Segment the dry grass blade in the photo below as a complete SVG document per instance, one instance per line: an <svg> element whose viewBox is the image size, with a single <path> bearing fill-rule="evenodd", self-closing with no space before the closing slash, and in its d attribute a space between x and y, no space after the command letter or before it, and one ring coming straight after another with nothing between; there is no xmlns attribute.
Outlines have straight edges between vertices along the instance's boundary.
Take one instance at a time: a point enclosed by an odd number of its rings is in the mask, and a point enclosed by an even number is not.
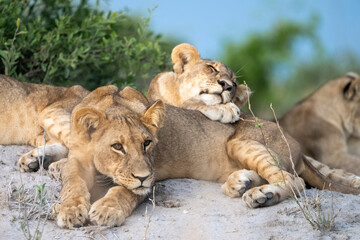
<svg viewBox="0 0 360 240"><path fill-rule="evenodd" d="M146 228L144 233L143 240L147 239L146 238L147 232L149 228L151 220L151 218L153 214L156 204L155 195L155 185L153 188L153 199L148 198L152 203L152 209L149 216L148 215L148 211L146 206L146 210L145 213L146 219L146 223L147 221Z"/></svg>
<svg viewBox="0 0 360 240"><path fill-rule="evenodd" d="M290 184L287 183L280 165L279 159L276 158L268 148L265 136L262 127L263 124L260 122L253 112L251 108L250 98L248 95L248 108L251 114L255 120L254 121L255 127L259 128L262 135L263 140L265 144L265 147L279 168L282 174L284 183L292 190L290 194L297 204L304 217L314 229L317 229L321 231L328 230L332 230L335 224L334 222L339 213L341 209L339 209L335 214L333 206L333 197L331 204L331 214L325 215L321 207L323 204L322 197L318 195L318 189L311 199L306 195L305 186L302 186L302 189L295 188ZM270 108L272 111L276 124L281 136L287 147L289 155L289 159L292 165L293 175L294 179L298 179L300 178L296 171L292 155L290 146L282 129L279 124L275 111L270 103ZM244 84L248 87L245 81L244 80ZM250 120L241 119L245 121L249 121ZM302 196L301 191L304 191Z"/></svg>
<svg viewBox="0 0 360 240"><path fill-rule="evenodd" d="M51 208L52 202L48 200L46 184L44 183L39 185L35 184L35 191L26 187L27 185L23 184L22 175L23 173L19 172L20 185L16 185L12 178L8 186L8 205L9 209L15 208L18 209L18 215L16 218L14 215L14 221L19 220L20 229L23 234L24 238L30 240L34 239L39 240L42 238L42 234L44 230L46 223L51 213ZM34 225L30 225L30 219Z"/></svg>
<svg viewBox="0 0 360 240"><path fill-rule="evenodd" d="M306 194L305 187L303 185L303 194L302 196L299 189L294 189L290 184L291 194L292 198L294 199L298 206L304 217L309 223L313 228L321 231L328 230L333 230L335 225L334 221L336 217L337 217L341 210L340 208L335 214L333 206L333 196L331 203L331 213L325 216L325 214L322 209L323 202L322 198L323 194L319 196L319 191L318 189L310 200ZM294 178L300 178L296 171L291 152L290 146L282 129L279 124L275 111L270 103L270 110L271 108L276 123L282 138L284 141L288 149L290 162L291 162L294 174Z"/></svg>

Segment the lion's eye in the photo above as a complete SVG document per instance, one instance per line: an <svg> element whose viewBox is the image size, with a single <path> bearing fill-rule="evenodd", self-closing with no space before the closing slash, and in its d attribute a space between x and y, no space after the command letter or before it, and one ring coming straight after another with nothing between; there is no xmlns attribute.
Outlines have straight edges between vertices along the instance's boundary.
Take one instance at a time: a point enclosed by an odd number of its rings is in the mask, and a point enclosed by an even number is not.
<svg viewBox="0 0 360 240"><path fill-rule="evenodd" d="M213 72L219 73L218 72L218 71L214 66L210 65L208 65L208 68Z"/></svg>
<svg viewBox="0 0 360 240"><path fill-rule="evenodd" d="M144 146L144 152L148 146L149 146L152 141L150 140L145 140L143 144Z"/></svg>
<svg viewBox="0 0 360 240"><path fill-rule="evenodd" d="M119 151L120 151L125 154L126 153L124 148L122 144L118 143L116 143L111 146L114 150Z"/></svg>

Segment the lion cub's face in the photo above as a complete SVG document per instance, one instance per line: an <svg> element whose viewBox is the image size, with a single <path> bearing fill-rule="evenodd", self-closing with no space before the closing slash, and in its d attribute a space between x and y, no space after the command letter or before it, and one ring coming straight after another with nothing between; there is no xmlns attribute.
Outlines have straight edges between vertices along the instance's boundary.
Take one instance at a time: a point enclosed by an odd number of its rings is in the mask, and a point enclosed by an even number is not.
<svg viewBox="0 0 360 240"><path fill-rule="evenodd" d="M360 77L358 74L354 73L347 73L347 78L343 78L345 83L345 84L342 91L343 91L345 104L349 109L350 113L349 115L352 121L353 128L353 132L352 133L354 137L360 138Z"/></svg>
<svg viewBox="0 0 360 240"><path fill-rule="evenodd" d="M177 79L181 85L179 88L181 97L184 101L195 96L199 96L207 105L222 104L232 101L236 93L237 88L236 77L230 68L219 62L200 58L198 51L191 44L180 44L173 49L172 54L172 59L174 66L174 70L177 75Z"/></svg>
<svg viewBox="0 0 360 240"><path fill-rule="evenodd" d="M87 146L87 150L91 157L97 171L113 179L114 183L124 186L136 194L143 195L149 193L154 182L154 174L153 161L150 154L156 142L156 134L162 123L164 115L164 104L160 101L153 104L142 116L128 111L125 113L115 108L105 114L92 108L85 108L77 110L75 114L75 127Z"/></svg>

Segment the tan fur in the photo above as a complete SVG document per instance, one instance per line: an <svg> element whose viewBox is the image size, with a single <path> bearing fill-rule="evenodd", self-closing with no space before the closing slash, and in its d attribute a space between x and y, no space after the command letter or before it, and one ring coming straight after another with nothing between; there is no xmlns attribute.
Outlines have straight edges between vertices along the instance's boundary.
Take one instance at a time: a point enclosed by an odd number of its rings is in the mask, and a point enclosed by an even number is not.
<svg viewBox="0 0 360 240"><path fill-rule="evenodd" d="M254 207L271 205L288 197L291 187L301 187L303 184L301 179L296 178L292 175L294 168L299 175L303 176L306 181L311 185L321 188L326 187L330 187L329 180L333 180L332 189L339 191L344 191L340 184L355 186L352 181L359 181L358 177L341 171L337 169L331 169L325 165L317 162L313 159L305 157L300 150L300 146L290 136L286 135L292 149L292 154L294 163L294 167L290 166L289 155L283 141L279 138L280 133L275 124L261 120L265 123L263 127L265 133L264 134L254 127L254 120L247 116L243 116L244 120L240 120L237 124L232 125L236 131L226 144L227 152L228 157L238 164L239 168L243 168L252 171L251 177L248 172L237 172L231 175L222 188L223 192L231 197L243 195L243 198L249 206ZM157 76L150 85L148 97L154 99L160 99L165 102L175 106L184 106L184 104L177 101L171 96L176 95L183 90L189 92L191 88L198 90L207 79L198 77L195 62L200 60L193 61L193 66L184 61L182 69L184 73L189 68L189 72L186 78L186 82L191 83L191 87L185 85L175 84L161 84L174 81L174 74L165 73ZM189 53L188 44L182 44L174 48L173 53L185 55ZM253 175L255 173L270 184L258 186L259 180ZM243 187L253 178L255 188L249 190ZM208 155L219 157L212 149ZM178 69L179 64L174 61L174 68ZM233 100L238 96L236 93L230 96ZM198 55L197 51L193 50L196 60ZM210 172L213 170L204 168L204 172ZM197 149L202 149L206 146L201 146ZM281 164L276 159L282 159ZM182 54L181 48L185 49ZM211 140L217 137L210 137ZM176 69L175 74L179 74ZM239 183L235 184L238 179ZM191 175L187 177L195 177Z"/></svg>
<svg viewBox="0 0 360 240"><path fill-rule="evenodd" d="M87 95L88 91L79 86L74 86L70 88L58 87L20 82L6 76L0 75L0 113L0 144L28 144L36 147L44 145L45 141L48 146L37 148L22 156L18 163L21 171L33 171L39 167L35 160L44 155L52 157L45 158L44 164L46 168L52 162L67 156L68 151L66 147L69 145L70 125L70 120L69 116L74 105L81 101L83 97Z"/></svg>
<svg viewBox="0 0 360 240"><path fill-rule="evenodd" d="M281 126L301 144L305 153L310 156L334 168L341 168L347 171L360 175L360 78L358 74L351 73L346 76L328 82L307 98L299 103L287 112L280 120Z"/></svg>
<svg viewBox="0 0 360 240"><path fill-rule="evenodd" d="M209 120L198 111L183 109L171 106L165 106L158 101L150 105L142 94L131 88L126 88L121 91L113 86L106 86L95 90L82 99L80 103L73 105L70 124L69 152L68 159L61 159L62 166L56 162L50 165L50 170L57 170L62 168L61 177L63 184L60 196L61 204L54 206L57 213L57 224L62 227L72 228L84 225L87 220L99 225L115 226L121 224L149 192L154 181L172 178L191 178L225 183L222 189L224 193L232 197L242 197L249 207L257 207L273 205L289 196L291 187L302 188L303 180L294 177L288 151L275 124L265 121L263 127L268 144L266 148L258 128L253 125L251 116L230 125ZM309 183L321 184L338 191L352 193L359 193L359 180L356 176L343 174L336 171L329 175L324 175L327 171L320 172L311 165L311 160L304 160L299 145L291 137L287 136L291 149L296 171ZM20 86L16 86L7 90L9 95ZM239 194L233 193L239 188ZM242 168L249 170L239 172ZM146 140L152 140L145 145Z"/></svg>
<svg viewBox="0 0 360 240"><path fill-rule="evenodd" d="M122 96L134 90L126 87L121 93L116 87L103 87L97 89L88 95L73 111L71 129L71 146L69 150L69 160L64 164L61 177L63 182L63 187L61 193L61 205L57 207L58 213L57 222L60 227L76 227L82 225L87 218L99 225L107 225L111 226L120 225L136 206L150 191L155 179L153 165L150 153L156 142L156 134L163 121L165 107L162 102L156 102L147 109L146 99L139 92L135 93L140 96L140 100L130 102ZM112 187L105 196L90 204L90 191L94 188L96 176L100 174L109 177L117 186ZM121 147L114 147L116 143ZM79 210L74 212L74 207Z"/></svg>
<svg viewBox="0 0 360 240"><path fill-rule="evenodd" d="M56 178L60 178L59 171L61 171L61 179L63 184L60 199L62 203L54 208L58 213L57 222L59 226L72 228L82 225L87 218L99 225L106 225L111 226L120 225L142 199L151 191L155 178L153 161L150 154L157 142L156 134L163 122L165 107L160 100L149 106L147 99L139 92L131 88L126 88L121 91L116 86L109 86L97 89L91 93L77 86L70 88L59 88L53 86L23 83L4 76L0 76L0 84L2 91L0 96L1 102L5 111L0 114L1 125L1 135L0 144L32 144L41 136L46 128L47 142L55 142L49 146L39 146L20 159L18 165L22 171L37 171L40 158L45 154L48 159L50 174ZM18 117L12 117L13 122L8 125L8 117L13 113L26 116L25 120L31 123L22 130L23 136L12 125L19 127L22 119ZM100 186L105 186L105 197L98 193L104 191L104 187L98 187L100 178ZM35 132L31 124L35 126Z"/></svg>
<svg viewBox="0 0 360 240"><path fill-rule="evenodd" d="M199 54L195 47L189 44L183 43L174 48L171 55L173 63L174 72L168 72L159 74L154 78L149 87L148 95L149 99L164 99L164 102L184 108L197 110L201 112L206 116L212 120L216 120L225 123L235 122L239 120L240 112L239 108L245 103L250 92L246 86L237 84L235 74L226 66L219 62L205 59L201 59Z"/></svg>

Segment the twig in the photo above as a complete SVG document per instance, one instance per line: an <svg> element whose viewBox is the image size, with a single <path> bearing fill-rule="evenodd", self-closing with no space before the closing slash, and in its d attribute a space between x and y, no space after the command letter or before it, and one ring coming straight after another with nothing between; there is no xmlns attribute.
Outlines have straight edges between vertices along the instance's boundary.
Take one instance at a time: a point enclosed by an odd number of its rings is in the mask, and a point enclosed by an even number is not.
<svg viewBox="0 0 360 240"><path fill-rule="evenodd" d="M268 147L264 132L263 131L262 127L263 123L259 123L258 119L253 112L251 108L250 97L249 93L247 96L248 104L248 108L251 114L255 120L252 121L256 124L254 125L259 128L263 139L265 148L271 157L274 161L274 162L279 168L285 185L287 184L286 181L285 177L281 168L280 163L272 153ZM249 88L246 82L244 80L244 84L249 90Z"/></svg>
<svg viewBox="0 0 360 240"><path fill-rule="evenodd" d="M118 240L120 240L116 233L113 232L114 237Z"/></svg>
<svg viewBox="0 0 360 240"><path fill-rule="evenodd" d="M310 201L306 194L305 185L302 185L302 189L304 193L304 199L302 196L298 187L295 187L287 183L282 170L280 166L280 162L276 160L270 150L268 149L266 139L262 127L262 123L259 123L258 118L254 114L251 108L250 100L248 95L248 104L249 110L254 118L254 121L242 119L242 120L254 122L256 127L260 129L264 143L265 143L265 147L275 162L279 164L279 168L281 172L284 182L284 184L288 186L290 190L290 196L294 199L298 206L304 217L314 229L324 230L325 229L332 229L334 226L334 220L339 213L341 209L340 208L338 212L334 213L333 206L333 201L331 206L332 210L330 216L326 217L324 215L321 211L321 207L322 203L321 200L321 196L319 197L317 191L315 196L313 196L314 203L317 211L314 211L310 206ZM271 103L269 108L271 109L278 128L282 138L286 145L289 153L289 159L291 163L293 172L294 172L293 176L295 181L301 179L295 169L295 167L289 142L288 142L282 129L280 126L274 110ZM243 83L247 86L246 82ZM299 198L296 196L300 196Z"/></svg>
<svg viewBox="0 0 360 240"><path fill-rule="evenodd" d="M40 168L40 175L43 176L44 162L46 153L45 152L46 148L45 150L46 146L46 129L44 129L44 133L43 136L44 140L43 147L43 153L41 157L40 158L40 164L39 162Z"/></svg>
<svg viewBox="0 0 360 240"><path fill-rule="evenodd" d="M281 136L287 146L289 154L289 158L292 165L292 168L295 174L297 175L294 164L292 155L290 146L284 134L282 129L279 124L277 117L274 110L272 106L272 103L270 103L270 109L272 110L275 121L276 121L277 127L281 134Z"/></svg>
<svg viewBox="0 0 360 240"><path fill-rule="evenodd" d="M290 185L291 192L293 198L297 204L304 217L309 223L312 227L321 230L327 229L331 230L334 226L334 221L340 212L342 210L340 209L334 214L333 204L332 200L331 207L332 210L330 215L326 218L321 211L321 206L322 204L321 199L322 197L318 195L318 191L316 191L316 196L312 198L315 200L315 206L317 211L314 212L315 218L312 213L313 212L309 206L310 205L310 201L306 194L305 185L302 186L303 193L305 199L302 198L300 193L300 189L296 188L295 189ZM278 128L281 134L281 136L285 143L288 149L289 153L289 158L292 165L293 174L295 179L301 179L295 169L295 166L293 160L290 146L286 138L282 129L279 124L277 117L271 103L269 108L271 109ZM296 189L297 195L295 192ZM296 196L300 196L299 198ZM302 203L301 205L300 200Z"/></svg>
<svg viewBox="0 0 360 240"><path fill-rule="evenodd" d="M146 235L150 225L151 219L152 216L156 205L155 198L155 185L153 188L153 199L149 199L152 203L152 207L153 205L151 212L150 211L150 216L148 216L147 212L147 208L146 206L146 210L145 212L147 224L146 227L144 234L143 239L144 240L146 239Z"/></svg>

